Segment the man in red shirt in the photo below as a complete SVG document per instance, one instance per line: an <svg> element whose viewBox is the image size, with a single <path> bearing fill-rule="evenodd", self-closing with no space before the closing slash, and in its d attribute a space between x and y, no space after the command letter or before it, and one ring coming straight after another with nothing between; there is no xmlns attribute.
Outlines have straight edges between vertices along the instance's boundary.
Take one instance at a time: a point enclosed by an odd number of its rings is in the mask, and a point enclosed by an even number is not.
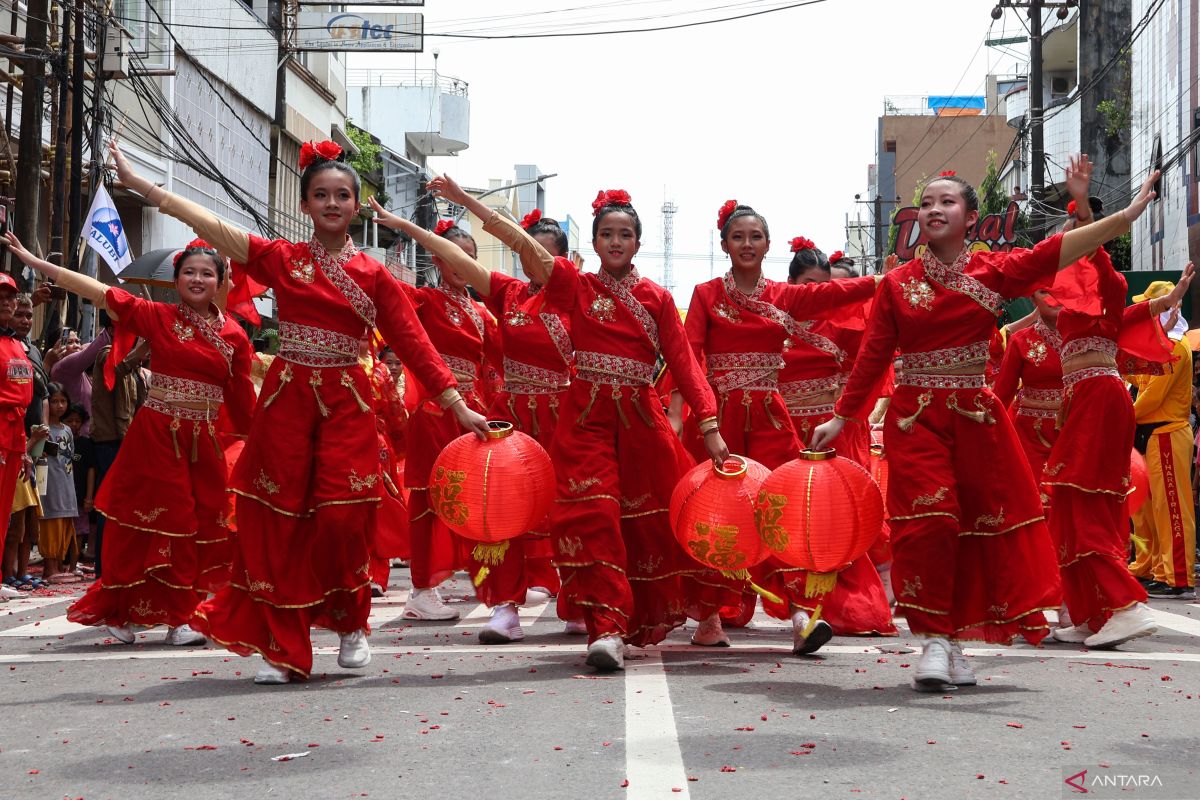
<svg viewBox="0 0 1200 800"><path fill-rule="evenodd" d="M17 284L9 274L0 272L0 509L11 509L17 481L24 461L26 444L24 421L25 412L32 400L33 386L33 368L20 342L14 338L10 327L15 310L18 291Z"/></svg>

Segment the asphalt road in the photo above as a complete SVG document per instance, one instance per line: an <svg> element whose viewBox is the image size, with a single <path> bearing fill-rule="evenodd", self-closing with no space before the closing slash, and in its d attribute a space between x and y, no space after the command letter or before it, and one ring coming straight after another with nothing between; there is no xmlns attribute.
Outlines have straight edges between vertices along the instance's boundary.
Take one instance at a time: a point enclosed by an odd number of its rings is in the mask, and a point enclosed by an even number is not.
<svg viewBox="0 0 1200 800"><path fill-rule="evenodd" d="M24 599L0 606L0 798L273 798L704 798L1053 798L1078 796L1062 779L1084 768L1093 776L1126 770L1175 771L1164 787L1112 796L1200 798L1197 727L1200 716L1200 604L1154 600L1161 633L1114 652L1085 652L1077 646L967 648L981 685L942 695L918 694L907 687L919 644L905 631L893 638L837 638L816 657L792 657L789 630L761 614L724 649L693 648L679 630L662 646L629 653L626 673L599 676L584 665L584 641L564 634L551 604L522 611L527 637L516 645L482 647L475 638L486 617L461 579L446 593L464 613L459 623L410 623L400 619L408 573L395 569L392 589L373 611L373 663L356 673L336 667L336 636L320 631L313 679L279 688L251 684L258 663L217 650L168 647L156 629L129 647L64 620L70 594Z"/></svg>

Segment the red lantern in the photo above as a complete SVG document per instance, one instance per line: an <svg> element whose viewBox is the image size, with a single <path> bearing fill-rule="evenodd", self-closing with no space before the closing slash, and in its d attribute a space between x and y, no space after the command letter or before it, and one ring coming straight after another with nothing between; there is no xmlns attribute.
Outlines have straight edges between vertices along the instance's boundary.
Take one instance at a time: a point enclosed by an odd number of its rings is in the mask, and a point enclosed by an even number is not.
<svg viewBox="0 0 1200 800"><path fill-rule="evenodd" d="M1144 505L1150 494L1150 486L1148 468L1145 457L1134 448L1131 452L1130 472L1131 482L1129 493L1126 498L1126 505L1129 516L1133 515Z"/></svg>
<svg viewBox="0 0 1200 800"><path fill-rule="evenodd" d="M669 517L672 528L683 549L699 562L711 568L728 571L741 571L760 563L769 555L756 527L754 505L761 484L770 474L770 470L756 461L740 456L731 456L720 469L707 460L691 469L680 481L672 494Z"/></svg>
<svg viewBox="0 0 1200 800"><path fill-rule="evenodd" d="M812 596L830 591L835 584L836 573L864 554L879 536L883 520L883 501L879 488L864 467L851 460L837 457L834 450L802 452L800 458L780 466L762 483L756 505L756 519L759 531L771 554L788 564L808 570L810 574L806 594Z"/></svg>
<svg viewBox="0 0 1200 800"><path fill-rule="evenodd" d="M460 436L445 447L435 462L431 476L429 499L435 514L456 533L466 538L487 544L504 542L530 530L544 519L551 507L555 493L555 475L549 456L533 438L516 430L508 422L489 422L488 438L481 442L473 433Z"/></svg>

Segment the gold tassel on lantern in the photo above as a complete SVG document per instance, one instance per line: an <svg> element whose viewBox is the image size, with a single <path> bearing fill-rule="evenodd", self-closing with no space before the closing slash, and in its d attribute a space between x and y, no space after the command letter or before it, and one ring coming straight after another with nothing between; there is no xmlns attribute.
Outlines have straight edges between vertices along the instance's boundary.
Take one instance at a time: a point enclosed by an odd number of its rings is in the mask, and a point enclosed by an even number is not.
<svg viewBox="0 0 1200 800"><path fill-rule="evenodd" d="M479 587L484 581L490 573L490 569L484 565L476 574L472 580L474 586Z"/></svg>
<svg viewBox="0 0 1200 800"><path fill-rule="evenodd" d="M806 639L811 634L820 618L823 609L823 605L819 604L814 610L808 623L801 633L801 636Z"/></svg>
<svg viewBox="0 0 1200 800"><path fill-rule="evenodd" d="M837 576L837 572L824 573L808 572L806 577L805 596L809 598L827 594L832 591L836 586Z"/></svg>
<svg viewBox="0 0 1200 800"><path fill-rule="evenodd" d="M498 543L480 543L476 545L472 551L472 558L477 561L490 566L499 566L503 561L509 549L509 541L506 540Z"/></svg>
<svg viewBox="0 0 1200 800"><path fill-rule="evenodd" d="M749 583L749 587L765 601L781 605L785 604L785 600L766 589L756 584L752 580L751 575L748 569L742 569L738 570L721 570L722 574L731 579L745 581Z"/></svg>

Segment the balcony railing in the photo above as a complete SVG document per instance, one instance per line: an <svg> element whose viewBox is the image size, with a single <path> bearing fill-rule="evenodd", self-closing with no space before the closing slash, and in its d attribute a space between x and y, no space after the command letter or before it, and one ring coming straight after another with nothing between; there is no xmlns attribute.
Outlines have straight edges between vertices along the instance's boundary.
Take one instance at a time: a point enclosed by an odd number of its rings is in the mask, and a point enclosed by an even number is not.
<svg viewBox="0 0 1200 800"><path fill-rule="evenodd" d="M441 93L466 97L468 93L468 83L464 80L439 73L433 70L369 69L347 69L347 87L368 87L372 86L391 87L437 88Z"/></svg>

